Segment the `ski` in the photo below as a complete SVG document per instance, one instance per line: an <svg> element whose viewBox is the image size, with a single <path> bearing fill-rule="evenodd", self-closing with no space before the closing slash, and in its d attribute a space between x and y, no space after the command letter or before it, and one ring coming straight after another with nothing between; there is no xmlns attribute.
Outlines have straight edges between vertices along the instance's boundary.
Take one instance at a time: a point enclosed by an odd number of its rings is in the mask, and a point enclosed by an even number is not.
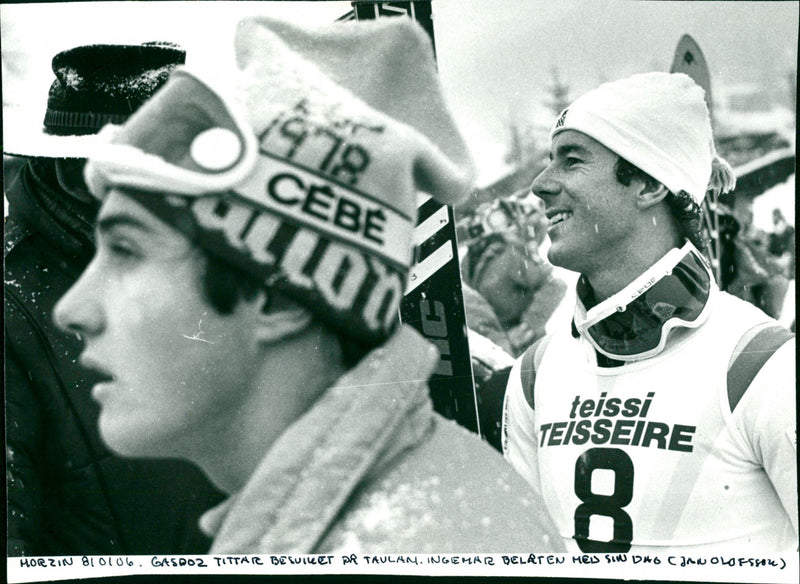
<svg viewBox="0 0 800 584"><path fill-rule="evenodd" d="M437 347L440 354L440 360L429 382L431 397L435 411L480 435L480 428L469 347L457 245L454 213L452 207L441 204L421 192L418 199L418 216L414 234L415 252L405 296L400 309L400 320L413 327ZM338 20L366 20L390 17L409 17L418 22L430 37L435 49L431 0L416 0L393 2L356 0L352 2L353 9Z"/></svg>
<svg viewBox="0 0 800 584"><path fill-rule="evenodd" d="M710 72L705 58L697 42L690 35L686 34L680 38L675 51L670 73L683 73L687 75L699 86L704 90L706 103L708 107L713 128L713 116ZM708 254L718 284L722 286L724 274L728 272L725 268L729 260L723 250L723 236L721 232L719 202L715 193L709 191L701 206L703 212L705 224L709 235L709 245Z"/></svg>

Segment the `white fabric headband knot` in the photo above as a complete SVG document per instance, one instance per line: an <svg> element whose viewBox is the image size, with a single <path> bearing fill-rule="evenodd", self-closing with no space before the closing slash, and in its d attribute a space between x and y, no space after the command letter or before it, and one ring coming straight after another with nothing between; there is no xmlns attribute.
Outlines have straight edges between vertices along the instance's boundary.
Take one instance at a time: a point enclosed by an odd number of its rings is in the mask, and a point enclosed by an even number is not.
<svg viewBox="0 0 800 584"><path fill-rule="evenodd" d="M677 73L650 72L603 84L579 98L561 113L551 132L551 137L565 130L579 131L595 139L666 186L672 192L687 191L699 205L703 200L707 191L712 190L717 194L732 190L735 185L735 177L729 165L717 155L714 146L709 113L704 97L704 91L685 74Z"/></svg>

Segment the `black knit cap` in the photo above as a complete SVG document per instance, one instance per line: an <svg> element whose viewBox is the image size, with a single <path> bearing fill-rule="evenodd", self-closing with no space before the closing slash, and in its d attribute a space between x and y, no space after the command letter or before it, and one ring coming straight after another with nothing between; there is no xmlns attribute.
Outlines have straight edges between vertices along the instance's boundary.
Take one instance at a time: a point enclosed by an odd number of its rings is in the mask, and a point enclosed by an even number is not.
<svg viewBox="0 0 800 584"><path fill-rule="evenodd" d="M174 67L185 63L185 51L172 43L151 42L138 45L93 45L81 46L58 53L52 60L52 68L57 78L50 87L44 123L46 133L59 136L95 134L107 123L121 124L165 83Z"/></svg>

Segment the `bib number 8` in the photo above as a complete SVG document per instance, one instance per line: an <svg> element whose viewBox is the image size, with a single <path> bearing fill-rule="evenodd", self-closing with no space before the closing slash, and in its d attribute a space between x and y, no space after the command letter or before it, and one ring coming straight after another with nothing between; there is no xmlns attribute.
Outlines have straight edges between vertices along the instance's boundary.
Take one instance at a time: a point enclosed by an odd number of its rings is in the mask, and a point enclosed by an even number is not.
<svg viewBox="0 0 800 584"><path fill-rule="evenodd" d="M624 451L614 448L592 448L583 453L576 461L574 489L577 496L583 503L576 508L574 515L575 533L574 537L582 551L588 553L608 552L615 553L624 553L630 550L633 534L632 519L623 508L631 502L633 494L633 484L634 470L632 461ZM610 518L613 522L613 538L609 541L601 541L589 539L591 516L602 516ZM611 470L614 474L614 489L610 495L598 494L592 491L592 472L599 469Z"/></svg>

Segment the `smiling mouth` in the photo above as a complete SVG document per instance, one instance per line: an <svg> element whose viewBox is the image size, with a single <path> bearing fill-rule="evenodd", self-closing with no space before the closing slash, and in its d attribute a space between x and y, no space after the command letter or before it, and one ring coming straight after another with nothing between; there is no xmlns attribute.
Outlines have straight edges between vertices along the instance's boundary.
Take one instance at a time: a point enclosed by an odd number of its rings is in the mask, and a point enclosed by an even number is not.
<svg viewBox="0 0 800 584"><path fill-rule="evenodd" d="M573 213L570 211L560 211L548 217L549 221L548 227L553 227L563 222L572 217Z"/></svg>

